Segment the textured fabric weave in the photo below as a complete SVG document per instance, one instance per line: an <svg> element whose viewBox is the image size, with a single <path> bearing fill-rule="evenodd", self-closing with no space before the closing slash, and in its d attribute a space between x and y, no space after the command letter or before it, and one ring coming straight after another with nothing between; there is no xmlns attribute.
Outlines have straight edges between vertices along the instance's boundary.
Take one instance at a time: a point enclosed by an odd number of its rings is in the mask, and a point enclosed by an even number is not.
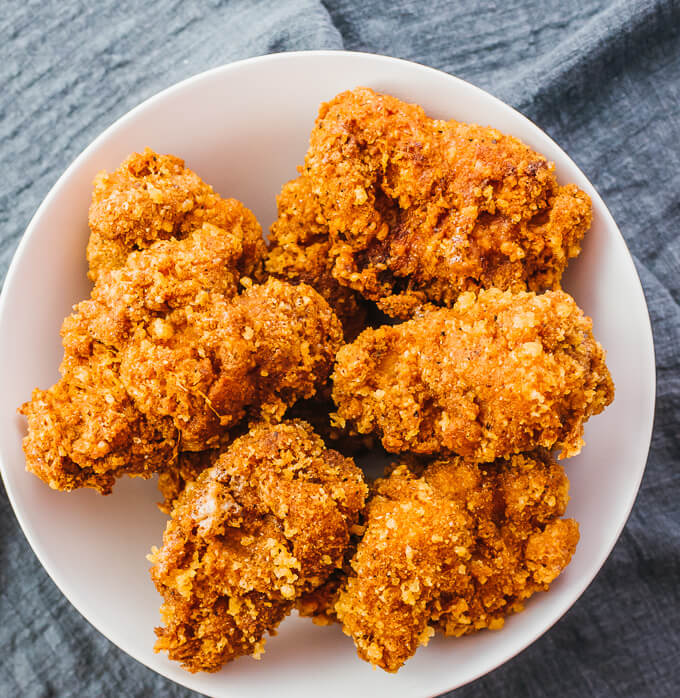
<svg viewBox="0 0 680 698"><path fill-rule="evenodd" d="M680 2L641 0L483 0L479 2L440 0L358 0L321 3L311 0L223 1L96 2L9 0L0 14L0 278L33 212L64 169L93 138L119 116L155 92L193 74L233 60L278 51L326 48L384 53L428 64L469 80L518 108L552 136L573 158L599 190L625 236L642 279L652 319L657 357L658 383L656 425L647 470L633 513L611 557L587 592L553 629L511 662L454 694L459 698L478 696L656 696L679 696L680 618L680 457ZM54 586L31 551L13 515L4 491L0 495L0 696L196 696L158 676L119 651L87 623Z"/></svg>

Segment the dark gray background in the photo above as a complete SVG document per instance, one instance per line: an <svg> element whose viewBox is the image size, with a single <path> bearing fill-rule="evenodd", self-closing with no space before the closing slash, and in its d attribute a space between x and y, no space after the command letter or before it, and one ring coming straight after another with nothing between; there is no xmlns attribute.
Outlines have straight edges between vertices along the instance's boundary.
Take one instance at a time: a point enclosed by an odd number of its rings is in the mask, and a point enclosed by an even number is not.
<svg viewBox="0 0 680 698"><path fill-rule="evenodd" d="M0 2L0 271L3 278L19 239L35 209L67 165L103 129L140 101L183 78L229 61L276 51L333 47L383 53L432 65L475 83L521 110L567 150L601 193L629 244L643 283L653 323L658 375L656 426L646 474L633 513L610 559L583 597L553 629L515 659L484 678L456 692L457 698L487 695L520 696L679 696L680 620L680 507L678 466L680 445L680 88L680 4L676 2L550 0L461 2L404 0L220 2L117 2L14 2ZM66 601L35 559L10 509L4 490L0 490L0 696L196 696L147 670L105 640Z"/></svg>

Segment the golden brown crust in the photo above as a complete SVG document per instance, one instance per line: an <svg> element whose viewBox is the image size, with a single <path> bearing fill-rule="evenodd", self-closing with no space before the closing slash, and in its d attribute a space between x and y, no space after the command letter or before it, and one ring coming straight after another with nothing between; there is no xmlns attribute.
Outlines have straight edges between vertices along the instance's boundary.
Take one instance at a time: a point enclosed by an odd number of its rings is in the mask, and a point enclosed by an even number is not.
<svg viewBox="0 0 680 698"><path fill-rule="evenodd" d="M326 381L342 337L340 325L325 301L304 283L295 287L274 279L235 295L242 280L237 266L243 249L240 235L205 224L181 240L162 240L143 251L129 254L124 267L102 272L90 299L79 304L74 314L65 320L62 331L65 350L61 381L47 393L39 391L22 409L29 419L29 433L25 441L27 468L60 490L88 485L108 494L116 476L124 473L148 476L171 465L181 450L198 451L218 445L226 432L248 413L278 419L297 399L310 397Z"/></svg>
<svg viewBox="0 0 680 698"><path fill-rule="evenodd" d="M80 304L78 311L89 318L94 336L120 350L122 382L142 413L159 418L171 416L181 436L183 450L200 450L214 444L224 428L231 427L246 415L247 408L258 406L263 414L280 418L286 406L314 394L316 387L325 381L342 338L339 323L323 299L304 283L295 287L272 278L261 286L251 286L235 298L240 278L234 259L240 257L239 237L225 243L225 232L207 224L180 241L160 241L144 252L130 253L125 267L104 274L92 293L92 300Z"/></svg>
<svg viewBox="0 0 680 698"><path fill-rule="evenodd" d="M48 390L34 390L31 401L21 407L19 411L27 417L28 431L23 444L27 468L54 489L69 491L82 487L90 487L109 495L117 476L124 474L147 477L173 459L177 438L176 431L168 420L160 423L148 420L139 412L119 380L119 360L116 354L103 345L90 342L91 354L84 356L67 356L61 366L63 377Z"/></svg>
<svg viewBox="0 0 680 698"><path fill-rule="evenodd" d="M393 452L411 451L424 454L453 452L482 463L540 446L561 449L564 457L578 453L582 445L583 426L588 417L602 411L613 399L613 384L604 360L604 351L592 334L592 323L564 291L551 291L542 295L488 289L478 294L464 293L453 308L433 311L397 326L365 330L355 342L340 349L333 377L333 394L339 422L352 422L360 433L379 433L386 450Z"/></svg>
<svg viewBox="0 0 680 698"><path fill-rule="evenodd" d="M272 631L302 594L316 589L342 564L352 528L364 503L367 490L361 471L348 459L326 448L308 424L297 421L273 425L261 424L234 442L209 470L203 472L179 497L165 532L162 548L153 550L151 576L164 600L161 612L165 627L157 629L156 651L165 651L190 671L216 671L226 662L246 653L258 656L262 652L264 632Z"/></svg>
<svg viewBox="0 0 680 698"><path fill-rule="evenodd" d="M29 426L24 445L28 469L59 490L88 486L108 495L120 474L147 477L157 471L163 511L171 515L161 545L150 554L152 580L163 597L156 647L189 671L215 671L239 655L261 656L265 637L293 609L321 624L340 621L363 659L393 673L436 631L455 636L499 626L535 592L546 590L570 562L579 538L577 523L562 517L568 500L568 480L546 449L560 448L564 457L580 451L584 422L612 401L613 385L589 320L559 287L561 275L591 222L591 200L574 185L558 186L551 163L516 139L486 127L429 119L420 107L359 87L321 106L301 175L283 186L267 250L256 217L238 201L221 198L178 158L149 150L131 155L116 171L97 175L90 209L89 274L96 287L61 327L65 352L59 382L21 407ZM362 472L346 455L370 447L377 435L389 451L403 454L372 487L370 500ZM412 319L398 326L367 329L370 314ZM338 410L333 416L329 373L338 354L331 393Z"/></svg>
<svg viewBox="0 0 680 698"><path fill-rule="evenodd" d="M269 241L269 251L264 265L267 272L292 283L304 282L313 287L325 298L342 323L346 340L351 341L366 327L366 310L360 295L351 289L341 285L332 275L333 259L329 256L330 244L328 230L316 200L312 193L309 179L302 176L285 184L277 199L278 217L271 227Z"/></svg>
<svg viewBox="0 0 680 698"><path fill-rule="evenodd" d="M392 673L438 630L455 637L484 628L501 628L506 615L522 610L522 602L537 591L544 591L569 563L578 541L578 525L572 519L560 519L568 500L568 482L562 469L543 451L485 465L477 465L456 457L431 463L419 477L402 464L385 479L377 481L365 514L366 531L351 562L352 571L334 600L334 608L345 632L354 638L360 657Z"/></svg>
<svg viewBox="0 0 680 698"><path fill-rule="evenodd" d="M328 227L334 277L341 283L378 302L383 312L405 318L429 301L450 306L461 292L494 286L513 290L557 288L568 259L579 253L581 239L591 222L591 200L574 185L558 186L551 163L518 140L491 128L427 118L422 108L364 87L340 94L322 106L312 134L303 172L320 209L319 228Z"/></svg>
<svg viewBox="0 0 680 698"><path fill-rule="evenodd" d="M108 494L117 476L124 473L146 477L176 461L181 434L168 416L141 412L123 378L125 362L129 363L131 336L142 326L153 331L163 331L165 315L202 302L208 293L230 298L238 292L241 280L260 275L265 248L259 225L250 211L234 200L222 200L176 157L159 155L148 149L142 154L133 154L111 175L103 173L97 177L90 215L92 230L88 251L91 278L97 281L91 299L80 304L73 315L64 320L62 332L65 351L61 369L62 379L47 391L35 390L32 400L19 410L28 417L28 434L24 442L28 468L55 488L68 490L87 485ZM154 248L143 255L129 252Z"/></svg>
<svg viewBox="0 0 680 698"><path fill-rule="evenodd" d="M241 290L242 276L238 267L244 253L240 234L206 224L179 241L175 239L159 241L142 251L130 253L124 266L102 272L91 293L91 298L78 304L76 311L88 325L93 336L107 345L120 349L139 328L163 319L174 311L179 312L187 308L203 309L214 297L229 300ZM163 328L157 323L159 333Z"/></svg>
<svg viewBox="0 0 680 698"><path fill-rule="evenodd" d="M156 241L184 237L207 222L232 233L241 239L243 252L238 268L240 275L260 279L265 248L261 229L253 214L235 199L223 199L195 173L184 166L184 160L171 155L161 155L148 148L142 153L133 153L112 173L101 172L95 179L89 218L91 233L87 253L90 280L96 281L103 272L123 266L130 252L147 248Z"/></svg>
<svg viewBox="0 0 680 698"><path fill-rule="evenodd" d="M165 316L161 336L150 334L147 329L138 332L122 351L121 378L142 412L161 418L170 415L180 433L185 450L198 450L212 445L224 428L230 428L250 412L268 419L280 419L287 408L301 398L310 398L325 381L331 369L335 353L341 342L341 327L326 302L307 285L293 286L271 278L264 285L252 287L230 301L210 298L204 307L188 316L183 310Z"/></svg>

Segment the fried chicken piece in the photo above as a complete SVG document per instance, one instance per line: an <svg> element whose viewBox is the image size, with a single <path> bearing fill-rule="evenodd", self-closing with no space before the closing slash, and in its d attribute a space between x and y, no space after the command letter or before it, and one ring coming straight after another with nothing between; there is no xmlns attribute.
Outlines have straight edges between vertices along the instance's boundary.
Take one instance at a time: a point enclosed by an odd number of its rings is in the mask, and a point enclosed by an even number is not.
<svg viewBox="0 0 680 698"><path fill-rule="evenodd" d="M365 515L366 531L351 562L352 572L342 586L333 608L345 631L354 639L360 658L393 673L422 645L426 644L437 629L455 637L484 628L499 629L507 615L522 610L522 602L538 591L544 591L569 563L579 539L578 524L571 519L560 519L568 500L568 482L563 470L544 452L535 452L480 466L457 457L432 462L419 477L405 465L398 466L387 478L377 481Z"/></svg>
<svg viewBox="0 0 680 698"><path fill-rule="evenodd" d="M180 239L207 222L232 233L241 240L242 252L237 269L240 276L248 276L259 280L262 272L262 263L266 249L259 224L252 213L236 199L223 199L195 173L184 166L184 160L171 155L160 155L148 148L142 154L133 153L112 173L101 172L96 176L89 218L91 233L87 250L90 280L97 281L102 272L123 266L130 252L147 248L157 240Z"/></svg>
<svg viewBox="0 0 680 698"><path fill-rule="evenodd" d="M146 250L129 254L124 267L102 273L88 301L81 302L62 328L65 351L61 382L45 393L39 390L21 410L29 419L29 432L24 444L28 469L58 489L89 486L108 494L116 476L126 473L146 476L172 466L181 450L198 451L216 446L231 427L249 412L277 418L298 399L310 397L327 379L336 350L342 341L340 324L324 300L306 285L292 286L276 280L248 288L241 296L235 296L240 279L237 264L242 248L239 237L207 223L182 240L159 241ZM100 356L105 366L96 371Z"/></svg>
<svg viewBox="0 0 680 698"><path fill-rule="evenodd" d="M28 468L55 489L66 490L87 486L109 494L117 476L125 474L149 477L158 470L171 466L176 460L179 447L177 430L170 418L145 415L138 408L121 378L122 350L137 326L146 324L157 328L168 310L189 305L209 292L229 298L237 293L248 254L240 228L225 230L206 223L182 241L170 240L157 243L151 251L133 254L124 270L110 271L102 269L91 299L78 304L75 313L65 319L62 328L64 359L60 368L62 379L47 391L35 390L31 401L19 409L28 419L28 434L24 442Z"/></svg>
<svg viewBox="0 0 680 698"><path fill-rule="evenodd" d="M542 295L491 290L462 294L453 308L433 311L397 326L365 330L355 342L340 349L333 377L333 394L339 423L352 422L360 433L378 432L387 452L411 451L422 454L452 452L482 463L538 447L561 449L564 458L581 451L584 422L592 415L600 412L613 400L614 386L605 363L605 352L592 335L592 323L564 291L550 291Z"/></svg>
<svg viewBox="0 0 680 698"><path fill-rule="evenodd" d="M152 550L151 576L164 601L160 612L165 626L157 629L156 651L166 651L188 671L216 671L225 663L241 655L261 656L264 632L272 632L302 594L318 587L342 564L352 529L364 504L367 489L361 472L351 460L325 447L309 425L296 420L275 425L261 424L234 442L209 470L203 472L180 496L164 534L162 548Z"/></svg>
<svg viewBox="0 0 680 698"><path fill-rule="evenodd" d="M230 301L210 298L204 307L178 310L148 328L138 329L121 352L121 380L141 411L158 419L170 416L178 430L185 450L198 450L212 445L225 428L232 427L249 413L271 420L279 420L288 407L299 399L311 397L326 380L342 340L341 325L326 303L313 289L303 284L295 286L270 278L264 285L252 287Z"/></svg>
<svg viewBox="0 0 680 698"><path fill-rule="evenodd" d="M277 198L278 218L272 225L270 231L268 256L265 261L266 272L292 283L304 282L316 289L327 301L342 323L346 341L352 341L366 326L366 310L364 302L358 293L340 284L332 275L333 261L329 254L330 246L328 230L316 200L311 191L311 184L308 178L301 176L285 184Z"/></svg>
<svg viewBox="0 0 680 698"><path fill-rule="evenodd" d="M123 267L102 272L92 291L91 298L78 304L76 312L90 328L92 335L107 345L119 349L128 341L138 327L149 325L171 313L189 306L203 307L213 296L229 300L240 291L242 275L239 268L243 255L242 241L239 232L227 231L210 224L205 224L181 240L176 239L160 241L143 251L130 253Z"/></svg>
<svg viewBox="0 0 680 698"><path fill-rule="evenodd" d="M219 253L214 238L225 238L221 230L207 225L179 241L160 241L144 252L130 253L125 267L106 273L93 291L91 300L80 304L77 311L89 321L93 336L120 351L120 379L142 413L160 419L170 416L181 436L183 450L201 450L214 445L224 429L232 426L245 416L248 407L257 407L264 414L280 419L287 406L302 398L311 397L327 377L341 339L341 326L323 299L306 285L294 286L272 279L235 297L239 276L225 252Z"/></svg>
<svg viewBox="0 0 680 698"><path fill-rule="evenodd" d="M31 400L18 410L28 418L28 432L23 444L27 468L54 489L68 491L82 487L91 487L104 494L109 494L117 477L126 474L146 477L173 460L176 447L176 431L169 419L163 422L151 421L139 412L121 383L119 376L119 359L116 353L100 343L90 342L90 353L85 356L66 356L61 368L62 378L48 390L34 390Z"/></svg>
<svg viewBox="0 0 680 698"><path fill-rule="evenodd" d="M492 128L427 118L422 108L363 87L340 94L320 108L303 169L316 201L308 206L319 209L318 230L328 228L334 278L378 303L382 310L393 316L406 317L428 301L450 306L461 292L491 287L515 290L557 289L568 259L579 254L581 238L590 225L592 216L590 198L573 184L561 186L556 181L553 164L518 140Z"/></svg>

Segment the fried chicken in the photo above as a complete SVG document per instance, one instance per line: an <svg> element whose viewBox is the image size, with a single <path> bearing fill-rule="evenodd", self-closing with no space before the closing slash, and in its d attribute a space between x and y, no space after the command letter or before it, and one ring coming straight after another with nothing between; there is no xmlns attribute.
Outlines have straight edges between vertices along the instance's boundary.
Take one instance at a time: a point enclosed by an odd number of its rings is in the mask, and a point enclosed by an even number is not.
<svg viewBox="0 0 680 698"><path fill-rule="evenodd" d="M19 411L27 417L28 432L23 442L27 468L54 489L68 491L82 487L93 488L104 494L110 493L117 477L126 474L147 477L173 460L176 448L176 432L170 420L161 421L151 420L139 412L119 379L120 361L116 352L102 344L89 340L89 353L85 355L67 355L60 368L63 377L48 390L35 389L30 402L24 404Z"/></svg>
<svg viewBox="0 0 680 698"><path fill-rule="evenodd" d="M148 148L142 154L132 153L113 174L102 172L96 176L89 218L91 233L87 250L90 280L96 281L102 272L123 266L130 252L147 248L157 240L180 239L206 223L210 223L239 237L242 244L242 253L237 269L240 275L260 280L265 247L261 229L253 214L236 199L223 199L195 173L184 166L184 160L171 155L160 155Z"/></svg>
<svg viewBox="0 0 680 698"><path fill-rule="evenodd" d="M346 341L351 341L366 327L366 309L360 295L351 289L341 285L332 275L333 260L329 255L330 245L328 230L316 200L311 191L311 181L302 176L285 184L277 198L278 218L270 228L269 251L264 265L267 272L291 283L304 282L316 289L327 301L342 323Z"/></svg>
<svg viewBox="0 0 680 698"><path fill-rule="evenodd" d="M340 324L324 300L307 285L293 286L273 279L235 296L240 279L236 260L241 259L240 233L228 233L207 223L181 240L162 240L143 251L130 253L124 267L102 272L89 300L79 304L62 328L65 351L61 381L47 392L39 391L21 410L29 419L29 432L24 443L28 468L58 490L88 485L108 494L116 476L125 473L146 476L163 469L183 450L198 451L216 446L228 430L247 414L278 419L290 404L313 395L317 386L324 385L342 338Z"/></svg>
<svg viewBox="0 0 680 698"><path fill-rule="evenodd" d="M341 342L341 327L326 302L307 285L292 286L271 278L263 286L254 286L230 301L216 299L190 315L183 310L167 315L157 335L145 329L137 332L122 351L121 379L141 411L159 418L171 416L186 450L199 450L211 445L225 427L231 427L253 410L268 419L280 419L287 407L301 398L311 397L328 376L335 354Z"/></svg>
<svg viewBox="0 0 680 698"><path fill-rule="evenodd" d="M241 655L261 656L265 632L272 632L302 594L320 586L342 564L352 528L364 503L367 490L361 471L347 458L326 448L307 423L296 421L273 425L261 424L234 442L209 470L205 471L181 493L164 535L162 548L151 551L151 576L164 601L160 611L165 627L157 628L156 651L165 651L189 671L216 671L225 663Z"/></svg>
<svg viewBox="0 0 680 698"><path fill-rule="evenodd" d="M562 458L577 454L581 448L584 421L602 411L613 399L614 386L605 363L605 352L592 335L592 323L564 291L550 291L542 295L488 289L477 296L470 292L461 295L453 308L433 311L396 326L365 330L354 343L345 346L339 351L333 377L333 398L337 406L337 422L351 422L360 433L377 432L388 452L410 451L421 454L454 453L482 463L539 447L562 449Z"/></svg>
<svg viewBox="0 0 680 698"><path fill-rule="evenodd" d="M544 591L569 563L579 539L578 524L571 519L560 519L568 502L568 482L561 467L544 451L479 466L457 457L433 462L418 476L401 464L387 478L377 481L365 515L366 531L351 562L352 572L330 604L347 633L354 639L360 658L393 673L422 645L426 644L436 629L454 637L484 628L499 629L508 614L522 610L522 602L538 591Z"/></svg>
<svg viewBox="0 0 680 698"><path fill-rule="evenodd" d="M428 302L450 306L461 292L491 287L514 290L556 289L569 258L579 254L581 237L590 226L592 216L590 198L573 184L561 186L556 181L553 164L518 140L492 128L427 118L422 108L364 87L340 94L320 108L302 171L315 200L290 209L284 227L309 229L307 209L313 211L315 243L328 246L334 265L331 273L342 284L377 302L391 316L406 317Z"/></svg>

